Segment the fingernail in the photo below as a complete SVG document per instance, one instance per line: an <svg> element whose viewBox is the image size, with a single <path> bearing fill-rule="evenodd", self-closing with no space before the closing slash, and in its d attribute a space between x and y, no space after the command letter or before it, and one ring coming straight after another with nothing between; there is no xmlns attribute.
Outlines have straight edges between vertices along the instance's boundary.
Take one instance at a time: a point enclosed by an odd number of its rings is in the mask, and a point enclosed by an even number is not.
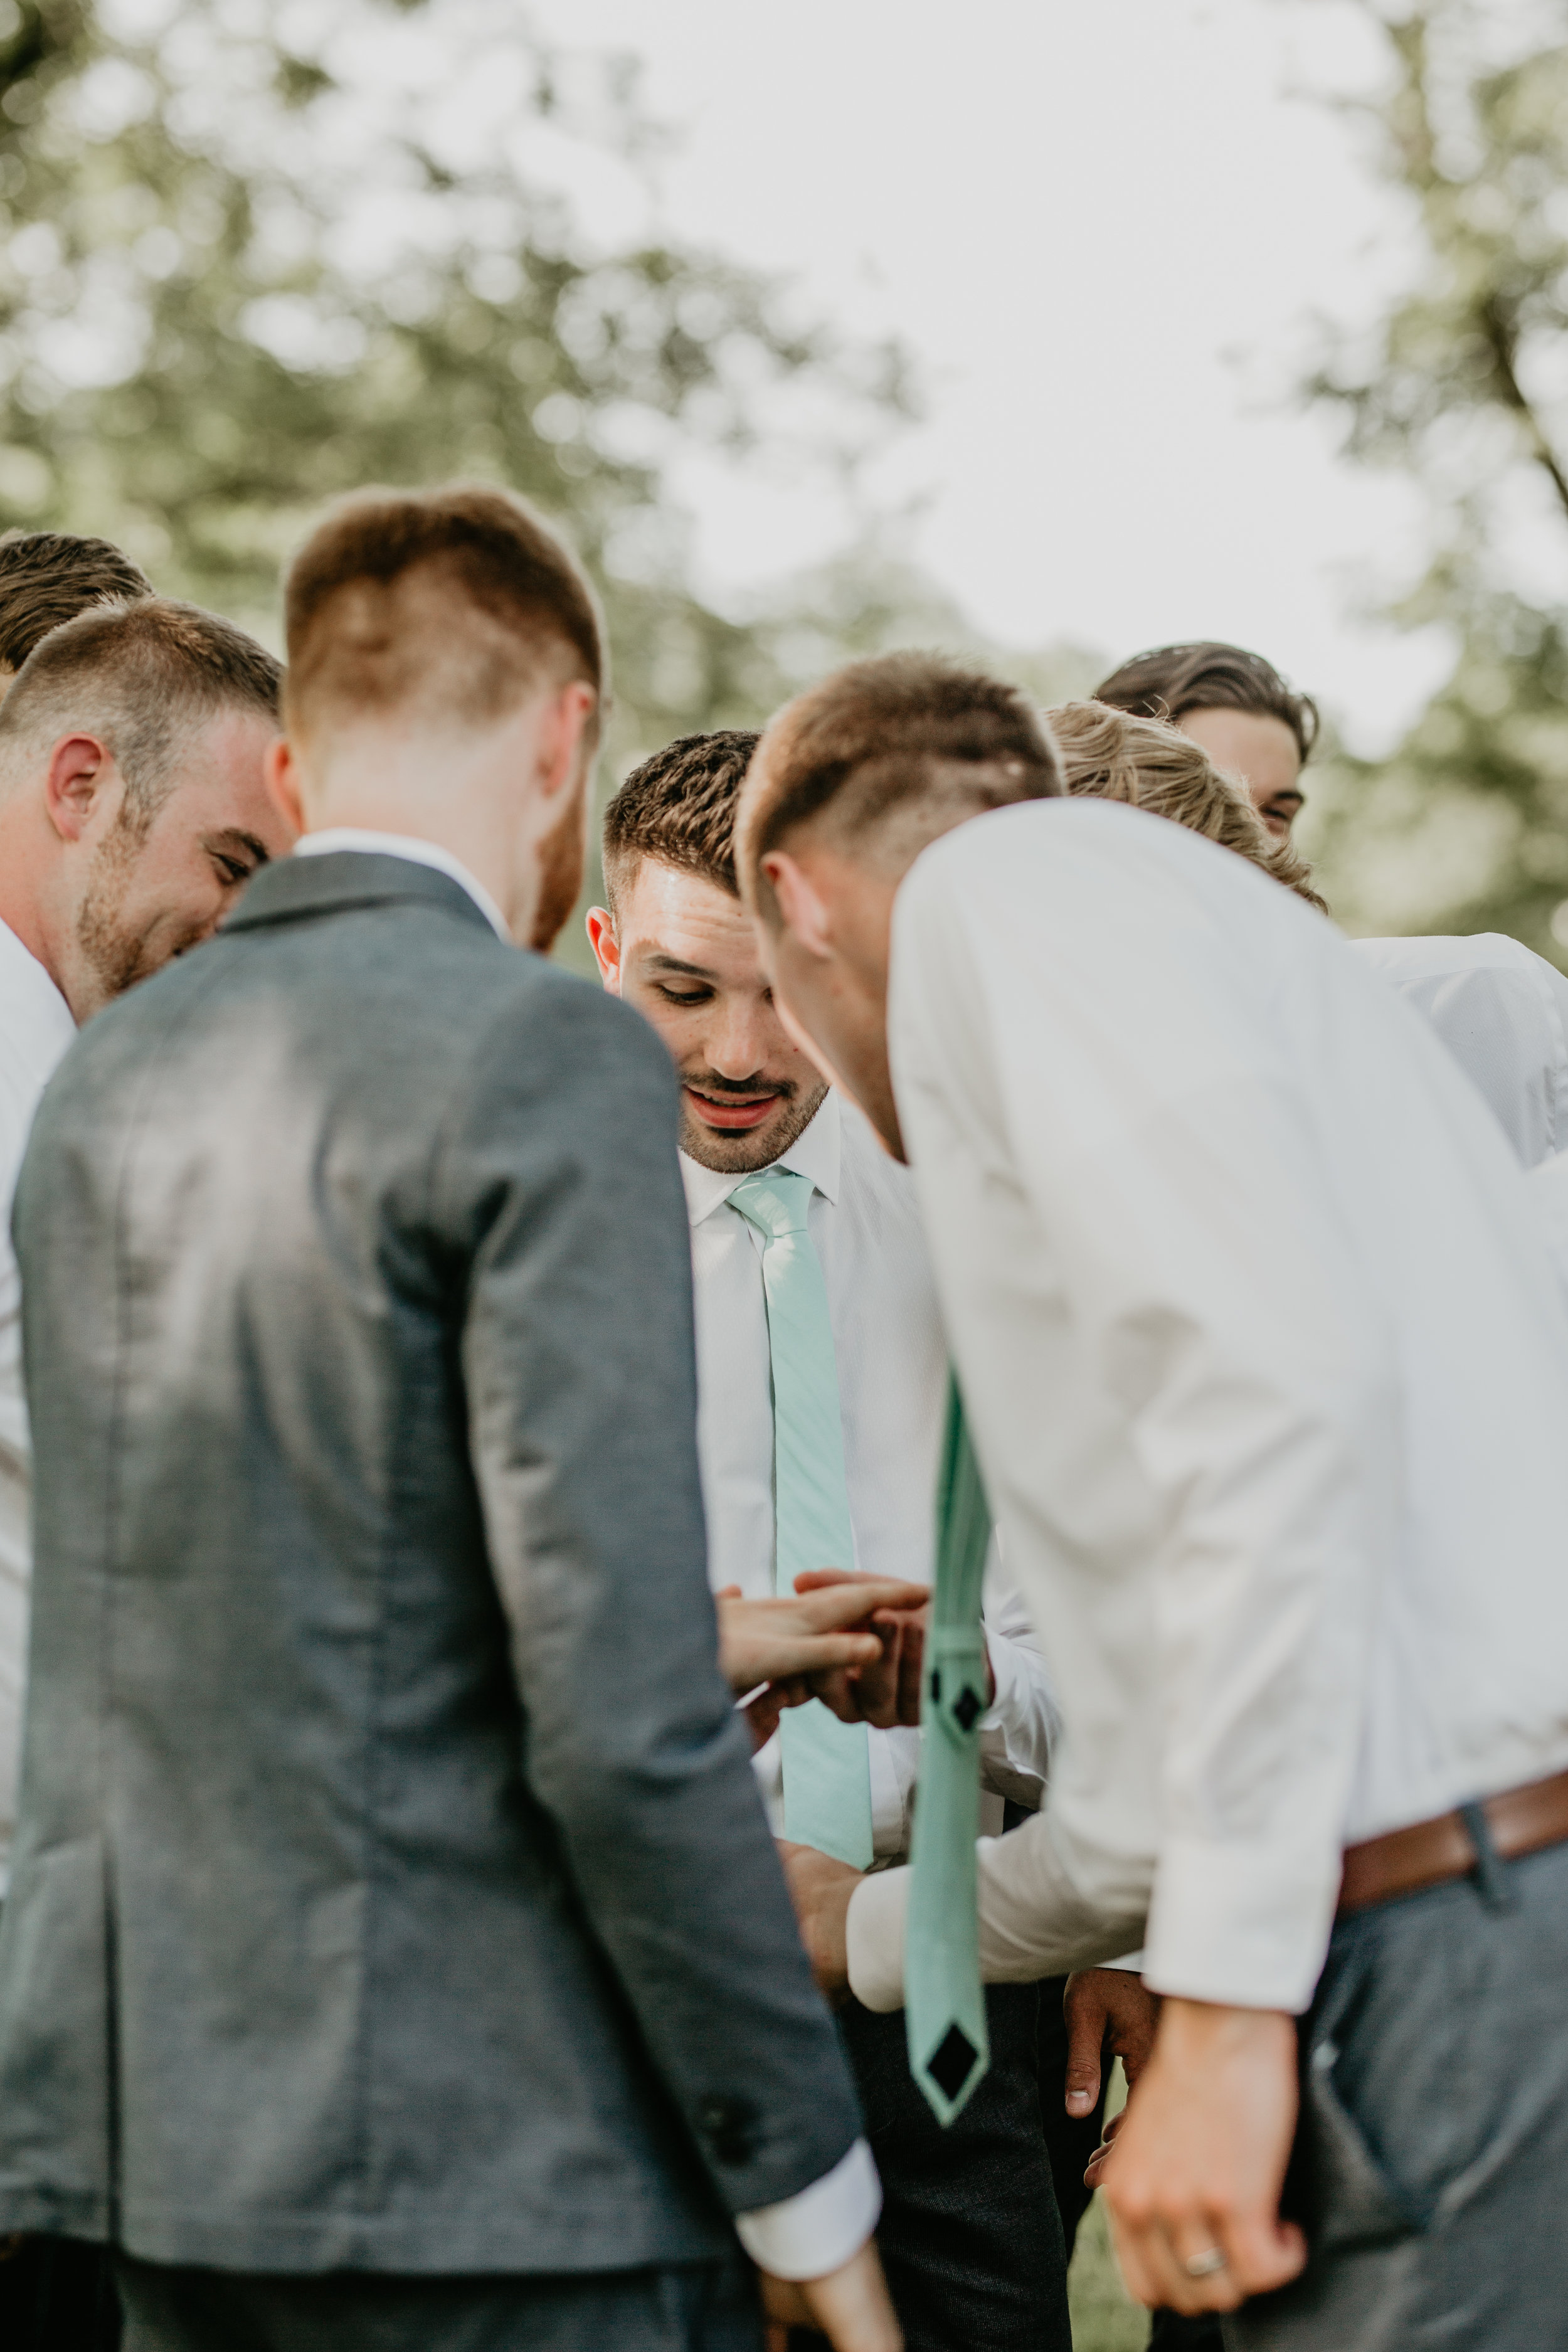
<svg viewBox="0 0 1568 2352"><path fill-rule="evenodd" d="M1079 2111L1086 2110L1091 2104L1090 2095L1085 2091L1072 2091L1068 2094L1067 2104L1070 2110Z"/></svg>

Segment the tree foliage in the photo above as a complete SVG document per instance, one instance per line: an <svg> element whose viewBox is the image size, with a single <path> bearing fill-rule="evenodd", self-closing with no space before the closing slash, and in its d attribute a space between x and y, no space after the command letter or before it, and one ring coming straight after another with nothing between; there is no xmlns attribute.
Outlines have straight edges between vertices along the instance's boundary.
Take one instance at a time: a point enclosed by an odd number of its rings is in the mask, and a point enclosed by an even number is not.
<svg viewBox="0 0 1568 2352"><path fill-rule="evenodd" d="M1362 0L1385 48L1388 85L1370 112L1376 164L1405 202L1414 259L1407 286L1370 325L1346 325L1306 389L1343 415L1353 455L1414 470L1429 489L1435 525L1431 564L1396 610L1408 623L1446 623L1458 649L1452 675L1392 757L1378 763L1331 761L1320 785L1316 843L1337 909L1360 929L1511 931L1542 951L1568 961L1568 59L1560 9L1439 0L1410 8Z"/></svg>
<svg viewBox="0 0 1568 2352"><path fill-rule="evenodd" d="M856 443L908 404L897 352L841 347L792 318L781 291L752 274L649 236L595 245L535 157L585 148L634 163L651 136L623 60L577 82L529 37L510 0L340 0L332 11L289 11L248 0L184 0L142 24L63 0L0 1L0 522L98 530L122 541L160 583L275 635L279 568L324 500L355 485L477 476L511 484L563 520L601 583L616 654L618 755L689 727L756 718L775 700L782 677L767 629L728 619L696 593L667 475L690 444L743 453L758 417L782 415L800 467L853 463ZM790 426L789 396L816 411Z"/></svg>

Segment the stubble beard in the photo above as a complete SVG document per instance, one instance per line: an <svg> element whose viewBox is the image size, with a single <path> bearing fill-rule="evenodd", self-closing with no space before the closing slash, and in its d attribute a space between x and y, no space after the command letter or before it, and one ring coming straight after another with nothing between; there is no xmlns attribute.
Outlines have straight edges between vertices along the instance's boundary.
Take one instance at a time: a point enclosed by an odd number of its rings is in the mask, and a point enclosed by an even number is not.
<svg viewBox="0 0 1568 2352"><path fill-rule="evenodd" d="M826 1083L801 1091L793 1087L779 1097L784 1113L762 1129L728 1132L712 1129L702 1121L682 1092L680 1149L698 1164L720 1173L749 1173L766 1168L778 1160L810 1125L828 1091ZM729 1090L712 1079L710 1074L682 1073L682 1085L695 1085L721 1101Z"/></svg>
<svg viewBox="0 0 1568 2352"><path fill-rule="evenodd" d="M528 944L535 953L548 954L576 905L584 879L584 811L588 782L585 773L554 826L541 843L539 855L540 889Z"/></svg>
<svg viewBox="0 0 1568 2352"><path fill-rule="evenodd" d="M76 942L89 985L79 993L89 1000L79 1008L80 1019L121 995L157 968L148 958L146 938L123 920L123 910L135 865L144 841L144 831L122 815L97 849L76 920Z"/></svg>

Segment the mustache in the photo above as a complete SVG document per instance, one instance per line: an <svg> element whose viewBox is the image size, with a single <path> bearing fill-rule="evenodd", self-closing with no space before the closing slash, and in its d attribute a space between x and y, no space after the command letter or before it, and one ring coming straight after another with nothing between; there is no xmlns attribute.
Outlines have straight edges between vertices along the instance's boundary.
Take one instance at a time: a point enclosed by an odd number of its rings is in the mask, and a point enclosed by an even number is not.
<svg viewBox="0 0 1568 2352"><path fill-rule="evenodd" d="M740 1079L729 1078L710 1070L703 1072L682 1071L682 1084L717 1098L732 1096L754 1099L760 1097L774 1097L785 1102L792 1101L799 1090L796 1082L765 1079L758 1076Z"/></svg>

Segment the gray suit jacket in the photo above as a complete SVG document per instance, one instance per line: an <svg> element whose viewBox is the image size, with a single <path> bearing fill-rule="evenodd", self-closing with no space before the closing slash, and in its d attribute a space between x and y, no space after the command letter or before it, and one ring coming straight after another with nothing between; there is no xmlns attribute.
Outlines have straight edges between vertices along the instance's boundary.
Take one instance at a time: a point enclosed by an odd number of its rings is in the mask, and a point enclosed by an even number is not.
<svg viewBox="0 0 1568 2352"><path fill-rule="evenodd" d="M67 1056L40 1111L16 1209L36 1457L36 1588L20 1832L0 1944L0 2226L113 2237L142 2258L234 2269L578 2272L705 2257L729 2242L725 2215L789 2196L837 2162L858 2126L830 2021L811 1983L716 1654L695 1451L688 1226L677 1164L674 1077L653 1032L595 990L500 943L458 884L398 858L345 854L279 865L259 877L221 936L94 1019Z"/></svg>

